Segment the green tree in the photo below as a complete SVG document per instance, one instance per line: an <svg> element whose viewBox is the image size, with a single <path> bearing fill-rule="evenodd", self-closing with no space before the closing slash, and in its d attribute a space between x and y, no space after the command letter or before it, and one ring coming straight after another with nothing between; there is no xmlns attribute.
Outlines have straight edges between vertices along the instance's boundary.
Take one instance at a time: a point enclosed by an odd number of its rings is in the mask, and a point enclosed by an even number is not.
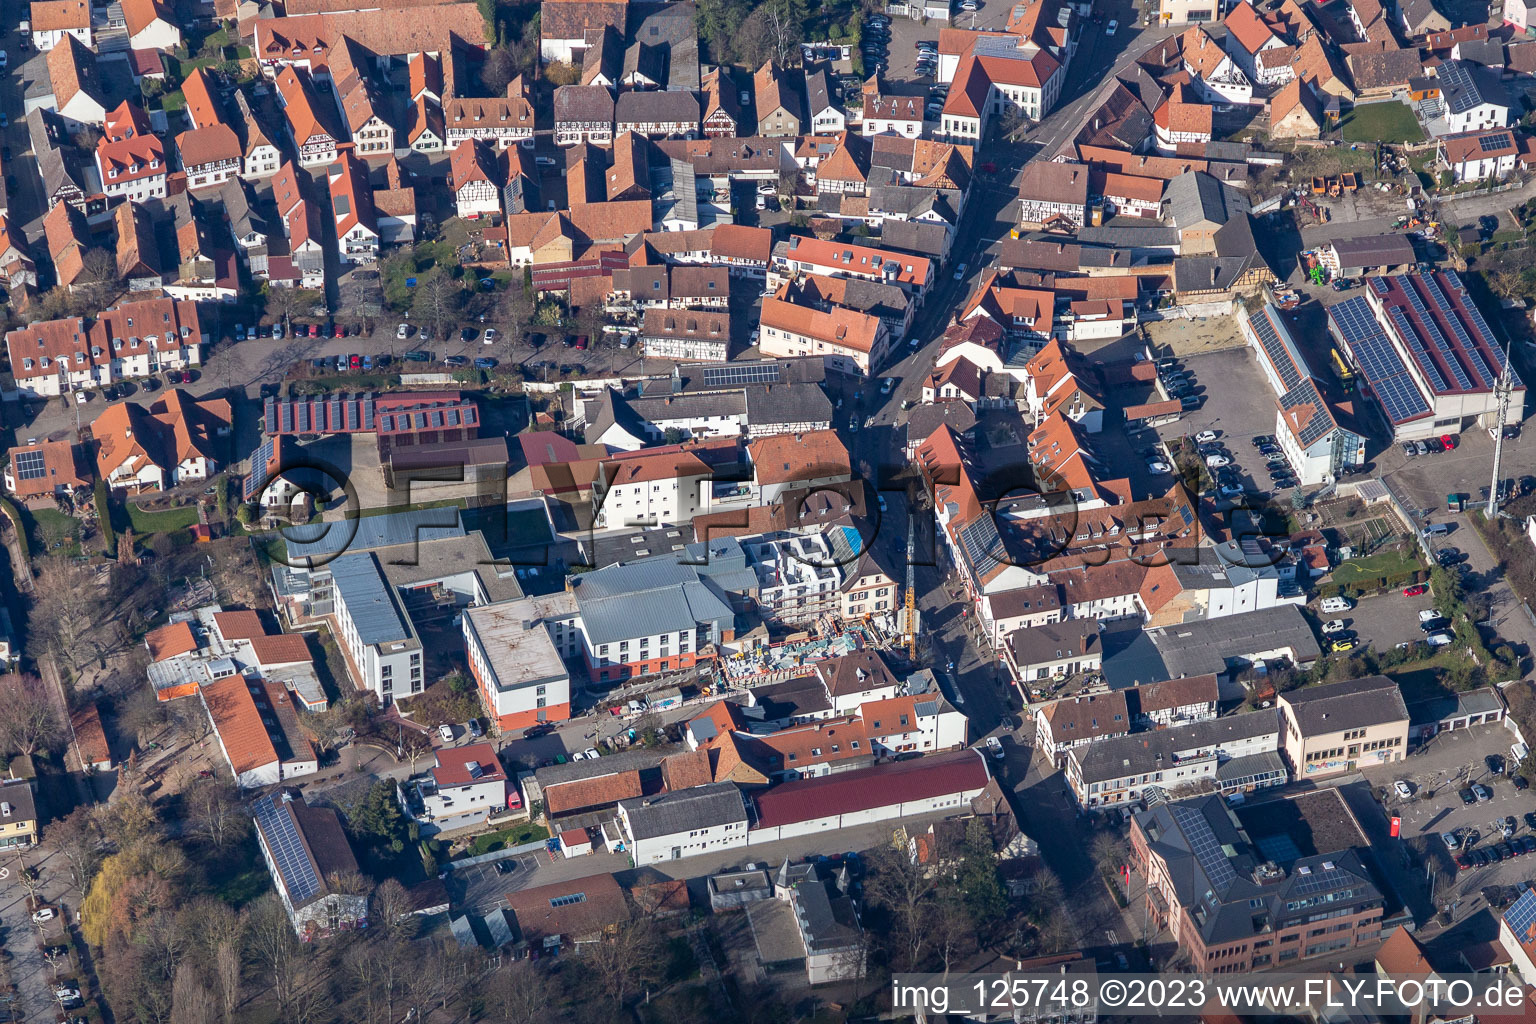
<svg viewBox="0 0 1536 1024"><path fill-rule="evenodd" d="M962 857L956 881L979 932L984 933L1003 919L1007 911L1007 899L999 876L991 835L984 819L973 817L967 821Z"/></svg>
<svg viewBox="0 0 1536 1024"><path fill-rule="evenodd" d="M393 854L401 853L405 847L407 831L405 820L395 796L395 784L388 780L381 780L372 786L360 801L351 808L348 814L348 823L353 835L365 844L377 850L386 850Z"/></svg>

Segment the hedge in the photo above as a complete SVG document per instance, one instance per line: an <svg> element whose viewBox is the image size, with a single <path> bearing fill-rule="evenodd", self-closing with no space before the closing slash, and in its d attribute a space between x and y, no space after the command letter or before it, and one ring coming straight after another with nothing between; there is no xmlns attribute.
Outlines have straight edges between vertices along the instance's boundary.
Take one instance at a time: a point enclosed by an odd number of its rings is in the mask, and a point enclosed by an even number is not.
<svg viewBox="0 0 1536 1024"><path fill-rule="evenodd" d="M96 507L102 533L104 553L109 558L115 558L117 554L117 537L111 522L110 494L104 478L98 477L95 483L94 491Z"/></svg>
<svg viewBox="0 0 1536 1024"><path fill-rule="evenodd" d="M11 523L17 537L18 545L23 561L30 566L30 556L29 543L19 510L9 497L0 497L0 506Z"/></svg>

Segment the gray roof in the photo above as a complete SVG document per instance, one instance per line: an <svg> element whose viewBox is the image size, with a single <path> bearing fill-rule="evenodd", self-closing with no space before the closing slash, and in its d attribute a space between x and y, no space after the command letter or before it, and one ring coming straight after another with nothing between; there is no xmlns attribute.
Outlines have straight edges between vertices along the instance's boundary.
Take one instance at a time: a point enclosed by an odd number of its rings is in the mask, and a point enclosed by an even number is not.
<svg viewBox="0 0 1536 1024"><path fill-rule="evenodd" d="M1261 775L1275 775L1277 772L1282 779L1288 777L1288 769L1282 756L1277 751L1265 751L1260 753L1233 758L1218 765L1216 773L1216 777L1219 783L1234 782Z"/></svg>
<svg viewBox="0 0 1536 1024"><path fill-rule="evenodd" d="M466 536L456 508L435 508L362 516L355 519L312 523L290 527L284 531L289 556L294 559L304 557L317 558L345 551L355 552L425 540Z"/></svg>
<svg viewBox="0 0 1536 1024"><path fill-rule="evenodd" d="M730 783L712 783L685 790L619 801L619 806L628 820L630 833L635 840L650 839L677 834L690 830L748 821L745 800L735 785Z"/></svg>
<svg viewBox="0 0 1536 1024"><path fill-rule="evenodd" d="M1195 549L1196 561L1190 562L1181 557L1170 560L1170 567L1183 586L1204 589L1241 586L1258 579L1274 578L1278 576L1273 557L1260 546L1256 538L1246 537L1238 541L1227 541L1211 547L1203 546Z"/></svg>
<svg viewBox="0 0 1536 1024"><path fill-rule="evenodd" d="M36 805L31 782L24 780L13 780L0 784L0 802L11 804L11 812L5 823L37 821Z"/></svg>
<svg viewBox="0 0 1536 1024"><path fill-rule="evenodd" d="M1055 623L1046 623L1016 630L1006 639L1020 667L1051 662L1073 657L1100 657L1103 650L1099 637L1099 628L1097 619L1070 619Z"/></svg>
<svg viewBox="0 0 1536 1024"><path fill-rule="evenodd" d="M695 224L699 223L697 177L692 163L682 158L674 156L669 158L669 165L672 178L671 194L674 202L674 207L671 217L684 223Z"/></svg>
<svg viewBox="0 0 1536 1024"><path fill-rule="evenodd" d="M1271 709L1207 720L1160 730L1099 738L1086 745L1072 748L1070 754L1080 765L1081 778L1085 784L1122 778L1173 766L1183 753L1204 750L1224 750L1226 744L1271 735L1278 737L1280 727L1279 716Z"/></svg>
<svg viewBox="0 0 1536 1024"><path fill-rule="evenodd" d="M975 413L966 402L944 401L917 405L909 412L906 423L906 440L909 445L926 440L944 426L948 426L958 434L964 434L975 427L977 420Z"/></svg>
<svg viewBox="0 0 1536 1024"><path fill-rule="evenodd" d="M939 257L944 254L947 237L950 229L944 225L927 222L886 220L881 229L881 247L889 249L933 257Z"/></svg>
<svg viewBox="0 0 1536 1024"><path fill-rule="evenodd" d="M361 642L367 646L395 642L418 642L413 629L400 608L393 589L387 582L373 554L369 552L352 552L340 556L328 563L337 595L345 604Z"/></svg>
<svg viewBox="0 0 1536 1024"><path fill-rule="evenodd" d="M682 565L668 556L606 567L574 577L569 584L581 610L589 642L594 646L625 639L709 627L713 640L718 640L720 630L734 621L734 615L719 585L700 572L698 566Z"/></svg>
<svg viewBox="0 0 1536 1024"><path fill-rule="evenodd" d="M885 283L857 278L848 278L845 283L841 306L889 319L904 319L911 302L906 292L899 287Z"/></svg>
<svg viewBox="0 0 1536 1024"><path fill-rule="evenodd" d="M1253 655L1284 649L1290 650L1297 663L1306 666L1322 654L1312 630L1296 606L1288 605L1218 618L1155 628L1146 631L1155 646L1168 674L1159 678L1208 674L1224 674L1231 663L1244 663Z"/></svg>
<svg viewBox="0 0 1536 1024"><path fill-rule="evenodd" d="M614 119L620 123L681 123L696 126L700 123L700 107L696 97L692 93L649 90L622 92L614 109Z"/></svg>
<svg viewBox="0 0 1536 1024"><path fill-rule="evenodd" d="M1490 686L1474 690L1432 697L1407 705L1411 722L1415 724L1426 724L1469 715L1484 714L1501 710L1504 705L1497 694Z"/></svg>
<svg viewBox="0 0 1536 1024"><path fill-rule="evenodd" d="M696 22L696 7L692 2L632 5L628 9L627 39L664 52L666 56L663 88L676 91L697 92L701 87ZM632 70L630 53L626 52L624 74Z"/></svg>
<svg viewBox="0 0 1536 1024"><path fill-rule="evenodd" d="M1179 257L1174 260L1175 292L1225 291L1233 287L1247 268L1249 261L1242 257Z"/></svg>
<svg viewBox="0 0 1536 1024"><path fill-rule="evenodd" d="M1443 101L1447 110L1454 114L1463 113L1485 103L1508 107L1510 103L1508 95L1501 82L1498 72L1483 66L1465 61L1450 60L1442 62L1437 70L1437 75L1442 91Z"/></svg>
<svg viewBox="0 0 1536 1024"><path fill-rule="evenodd" d="M1409 714L1397 683L1387 677L1376 675L1294 690L1280 695L1303 736L1332 734L1339 731L1409 720Z"/></svg>
<svg viewBox="0 0 1536 1024"><path fill-rule="evenodd" d="M1398 233L1389 233L1380 235L1332 240L1329 244L1337 253L1342 267L1351 268L1412 264L1416 258L1412 244L1405 235Z"/></svg>
<svg viewBox="0 0 1536 1024"><path fill-rule="evenodd" d="M672 421L701 417L727 417L744 415L748 409L745 397L741 392L722 392L660 397L624 399L631 411L642 421L654 424L662 424Z"/></svg>
<svg viewBox="0 0 1536 1024"><path fill-rule="evenodd" d="M628 403L617 390L608 387L603 389L593 398L582 403L583 415L586 422L583 439L588 443L597 443L608 430L617 424L639 442L645 442L648 433L642 419L631 410Z"/></svg>
<svg viewBox="0 0 1536 1024"><path fill-rule="evenodd" d="M833 101L828 75L824 67L805 73L805 85L809 111L812 118L822 110L838 107Z"/></svg>
<svg viewBox="0 0 1536 1024"><path fill-rule="evenodd" d="M1174 248L1179 245L1180 239L1178 228L1158 225L1136 226L1099 226L1086 225L1077 231L1077 241L1085 245L1099 245L1124 248Z"/></svg>
<svg viewBox="0 0 1536 1024"><path fill-rule="evenodd" d="M1167 205L1169 217L1180 229L1203 223L1223 225L1234 216L1247 211L1248 203L1241 194L1223 184L1214 177L1202 171L1188 171L1173 179L1166 188L1164 201Z"/></svg>
<svg viewBox="0 0 1536 1024"><path fill-rule="evenodd" d="M832 402L818 384L809 383L794 383L750 388L744 392L749 425L760 425L812 423L830 425L834 410Z"/></svg>
<svg viewBox="0 0 1536 1024"><path fill-rule="evenodd" d="M852 901L843 895L834 900L830 897L826 884L814 876L795 885L791 897L798 927L808 953L815 955L823 955L850 948L859 942L861 931Z"/></svg>
<svg viewBox="0 0 1536 1024"><path fill-rule="evenodd" d="M615 118L615 107L612 95L607 88L599 85L582 86L572 85L557 88L554 93L554 118L557 123L567 121L608 123L612 124Z"/></svg>
<svg viewBox="0 0 1536 1024"><path fill-rule="evenodd" d="M1457 50L1460 59L1489 67L1502 67L1505 63L1504 43L1498 39L1466 40L1458 44Z"/></svg>

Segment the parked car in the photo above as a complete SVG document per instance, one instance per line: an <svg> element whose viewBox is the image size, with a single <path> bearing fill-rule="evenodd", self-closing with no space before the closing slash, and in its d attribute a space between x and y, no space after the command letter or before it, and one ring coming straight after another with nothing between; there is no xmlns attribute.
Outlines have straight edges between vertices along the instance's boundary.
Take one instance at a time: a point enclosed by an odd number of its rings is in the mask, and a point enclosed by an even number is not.
<svg viewBox="0 0 1536 1024"><path fill-rule="evenodd" d="M1116 34L1119 25L1118 20L1112 19L1106 27L1105 35L1111 37Z"/></svg>
<svg viewBox="0 0 1536 1024"><path fill-rule="evenodd" d="M954 275L954 280L959 281L963 280L969 268L967 262L961 262L956 268Z"/></svg>
<svg viewBox="0 0 1536 1024"><path fill-rule="evenodd" d="M1394 790L1399 797L1406 800L1412 796L1412 791L1408 783L1403 780L1396 780L1394 783Z"/></svg>
<svg viewBox="0 0 1536 1024"><path fill-rule="evenodd" d="M1477 802L1476 796L1471 787L1464 787L1458 791L1458 795L1464 805L1471 806Z"/></svg>
<svg viewBox="0 0 1536 1024"><path fill-rule="evenodd" d="M459 367L468 365L468 361L465 356L452 355L447 357L443 360L444 364L450 367Z"/></svg>
<svg viewBox="0 0 1536 1024"><path fill-rule="evenodd" d="M1404 597L1412 597L1421 596L1429 592L1428 584L1415 584L1407 587L1402 592Z"/></svg>
<svg viewBox="0 0 1536 1024"><path fill-rule="evenodd" d="M1171 472L1171 466L1165 462L1159 461L1152 461L1148 463L1148 470L1153 473L1164 474Z"/></svg>
<svg viewBox="0 0 1536 1024"><path fill-rule="evenodd" d="M56 910L51 907L42 907L32 913L31 918L34 923L43 923L52 920L58 916Z"/></svg>
<svg viewBox="0 0 1536 1024"><path fill-rule="evenodd" d="M1207 429L1201 431L1195 436L1195 440L1200 443L1208 443L1217 441L1217 434L1212 430Z"/></svg>
<svg viewBox="0 0 1536 1024"><path fill-rule="evenodd" d="M405 361L410 362L430 362L432 359L432 353L420 350L412 350L404 353L401 358Z"/></svg>
<svg viewBox="0 0 1536 1024"><path fill-rule="evenodd" d="M1343 632L1346 627L1344 621L1340 619L1333 619L1326 622L1322 627L1322 631L1324 635L1330 635Z"/></svg>
<svg viewBox="0 0 1536 1024"><path fill-rule="evenodd" d="M1333 596L1323 599L1320 605L1321 611L1326 614L1337 613L1351 610L1354 604L1347 598L1340 596Z"/></svg>
<svg viewBox="0 0 1536 1024"><path fill-rule="evenodd" d="M1359 639L1352 637L1340 637L1331 641L1330 646L1330 650L1335 653L1343 653L1353 650L1359 646Z"/></svg>
<svg viewBox="0 0 1536 1024"><path fill-rule="evenodd" d="M1491 791L1481 784L1474 784L1471 788L1477 802L1489 802L1492 798Z"/></svg>
<svg viewBox="0 0 1536 1024"><path fill-rule="evenodd" d="M1454 637L1451 633L1444 631L1429 633L1424 640L1432 647L1447 646L1454 642Z"/></svg>
<svg viewBox="0 0 1536 1024"><path fill-rule="evenodd" d="M576 338L574 347L579 351L585 351L588 347L588 337L584 335Z"/></svg>
<svg viewBox="0 0 1536 1024"><path fill-rule="evenodd" d="M1490 774L1499 775L1504 773L1505 769L1505 761L1501 754L1488 755L1485 759L1485 764Z"/></svg>
<svg viewBox="0 0 1536 1024"><path fill-rule="evenodd" d="M498 337L498 332L493 328L486 328L482 337L482 341L484 345L490 345L494 344Z"/></svg>
<svg viewBox="0 0 1536 1024"><path fill-rule="evenodd" d="M988 750L994 758L1001 759L1005 756L1005 752L1001 742L997 736L988 736L984 742Z"/></svg>
<svg viewBox="0 0 1536 1024"><path fill-rule="evenodd" d="M1441 839L1449 850L1456 850L1460 848L1462 844L1460 837L1452 832L1441 833Z"/></svg>
<svg viewBox="0 0 1536 1024"><path fill-rule="evenodd" d="M448 743L453 742L454 734L451 726L445 723L438 726L438 733L443 742Z"/></svg>

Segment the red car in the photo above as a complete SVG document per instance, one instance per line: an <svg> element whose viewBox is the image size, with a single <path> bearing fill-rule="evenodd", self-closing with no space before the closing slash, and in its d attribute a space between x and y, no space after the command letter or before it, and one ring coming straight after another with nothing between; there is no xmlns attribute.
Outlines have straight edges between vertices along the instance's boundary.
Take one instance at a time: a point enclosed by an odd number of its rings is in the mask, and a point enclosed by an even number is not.
<svg viewBox="0 0 1536 1024"><path fill-rule="evenodd" d="M192 371L188 370L183 372L181 378L181 382L185 384L189 384L193 382L193 376Z"/></svg>
<svg viewBox="0 0 1536 1024"><path fill-rule="evenodd" d="M346 332L342 325L336 324L333 328L332 337L338 339L346 337Z"/></svg>
<svg viewBox="0 0 1536 1024"><path fill-rule="evenodd" d="M1448 434L1442 435L1439 439L1447 451L1454 450L1457 446L1457 442L1454 436Z"/></svg>
<svg viewBox="0 0 1536 1024"><path fill-rule="evenodd" d="M349 356L349 367L354 370L359 370L362 366L362 357L358 354L353 354Z"/></svg>
<svg viewBox="0 0 1536 1024"><path fill-rule="evenodd" d="M1403 596L1410 597L1422 596L1430 591L1426 584L1416 584L1408 587L1403 590Z"/></svg>
<svg viewBox="0 0 1536 1024"><path fill-rule="evenodd" d="M588 346L588 340L586 336L579 336L576 340L575 347L578 350L586 350Z"/></svg>
<svg viewBox="0 0 1536 1024"><path fill-rule="evenodd" d="M317 324L310 324L308 333L310 338L318 338L320 335L320 326Z"/></svg>
<svg viewBox="0 0 1536 1024"><path fill-rule="evenodd" d="M1471 867L1471 863L1468 857L1464 855L1460 855L1455 858L1455 862L1459 871L1463 871L1467 870Z"/></svg>

